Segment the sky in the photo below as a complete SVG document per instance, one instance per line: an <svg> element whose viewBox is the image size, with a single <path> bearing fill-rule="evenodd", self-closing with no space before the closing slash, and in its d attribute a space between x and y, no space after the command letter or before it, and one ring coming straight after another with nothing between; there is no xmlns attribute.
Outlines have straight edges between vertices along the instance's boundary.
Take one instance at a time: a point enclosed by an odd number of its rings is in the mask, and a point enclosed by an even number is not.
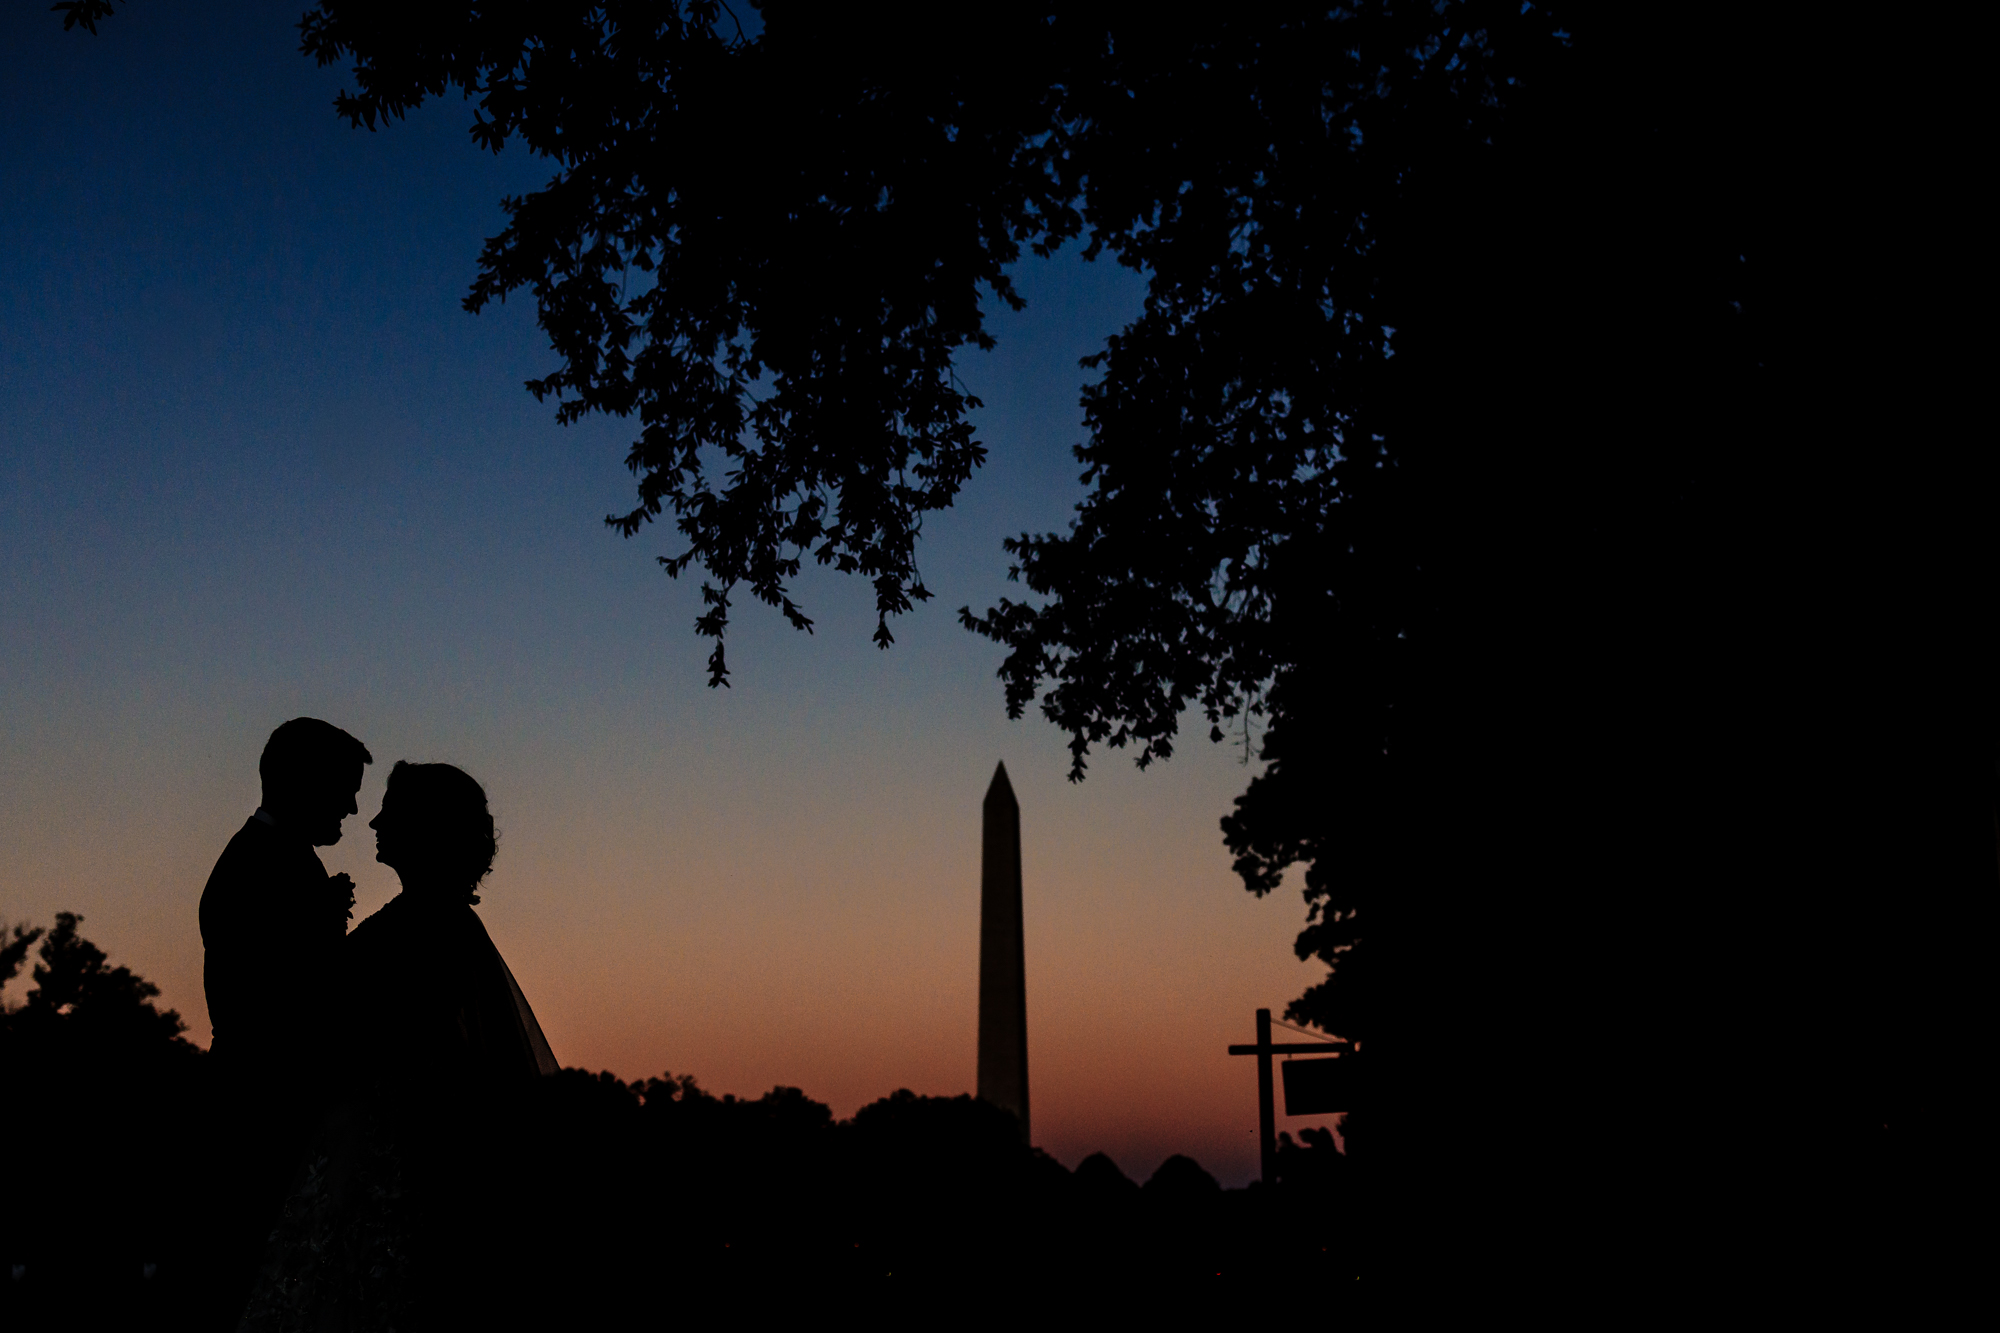
<svg viewBox="0 0 2000 1333"><path fill-rule="evenodd" d="M354 876L359 920L397 892L366 828L395 759L451 761L485 784L502 836L480 911L564 1063L638 1079L669 1071L742 1096L795 1085L844 1116L899 1087L941 1096L971 1091L975 1068L980 798L1003 760L1021 805L1033 1138L1068 1166L1101 1149L1140 1180L1177 1151L1238 1186L1256 1172L1254 1067L1224 1050L1324 974L1291 953L1304 913L1294 886L1258 901L1235 878L1217 824L1256 769L1194 720L1172 762L1138 772L1126 751L1098 752L1084 784L1068 784L1065 738L1038 716L1005 718L997 647L959 628L954 612L1009 596L1003 536L1061 529L1082 493L1070 447L1081 438L1078 361L1139 310L1141 277L1069 252L1015 270L1027 310L988 312L998 349L960 358L990 458L953 509L927 519L919 567L937 599L895 623L896 646L876 650L869 587L813 570L798 585L814 635L741 598L729 639L733 689L707 689L697 580L670 581L654 560L678 548L662 525L622 540L601 519L632 507L624 422L562 426L520 386L555 364L526 299L470 316L460 308L482 241L504 225L499 199L543 184L549 163L470 146L470 107L454 96L376 133L349 129L330 109L345 74L297 55L298 4L151 1L125 8L90 38L33 3L0 9L0 921L83 914L83 933L154 983L206 1045L197 900L213 860L257 803L256 759L272 727L294 715L320 716L360 736L377 757L327 869Z"/></svg>

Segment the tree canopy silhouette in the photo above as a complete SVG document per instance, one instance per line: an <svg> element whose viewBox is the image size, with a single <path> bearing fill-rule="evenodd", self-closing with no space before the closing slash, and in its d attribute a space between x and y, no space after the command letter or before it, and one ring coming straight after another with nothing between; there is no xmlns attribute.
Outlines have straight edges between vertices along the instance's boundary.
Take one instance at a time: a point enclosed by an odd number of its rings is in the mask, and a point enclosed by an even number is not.
<svg viewBox="0 0 2000 1333"><path fill-rule="evenodd" d="M31 986L22 1002L0 1009L0 1085L5 1091L3 1122L18 1149L7 1173L11 1206L0 1220L0 1261L11 1266L12 1279L0 1294L0 1321L27 1328L125 1326L148 1323L161 1301L178 1302L204 1233L206 1200L197 1175L208 1144L201 1127L206 1056L181 1035L186 1026L175 1011L156 1006L159 987L110 959L80 931L82 916L60 911L52 928L13 926L0 941L0 987L14 979L34 948Z"/></svg>
<svg viewBox="0 0 2000 1333"><path fill-rule="evenodd" d="M724 636L740 588L811 629L790 588L806 559L872 580L883 647L893 618L930 596L915 561L924 514L949 505L984 457L952 359L963 347L991 347L981 300L1019 306L1008 265L1076 240L1147 275L1145 312L1086 363L1083 499L1069 533L1012 538L1013 572L1037 598L959 617L1009 650L1002 672L1011 716L1034 700L1070 737L1075 780L1093 745L1135 746L1140 765L1171 755L1184 709L1199 707L1214 741L1241 725L1245 747L1358 796L1379 785L1417 564L1397 518L1400 439L1379 399L1401 294L1385 272L1379 235L1423 173L1490 135L1510 90L1562 56L1566 36L1539 10L1483 0L1145 14L1076 3L975 11L763 3L754 37L720 4L477 4L408 12L373 0L324 0L301 21L303 48L322 64L351 60L355 84L335 105L353 125L373 128L454 87L476 102L474 140L493 151L516 137L557 167L546 188L505 202L510 225L486 246L467 309L529 291L560 364L528 387L568 423L594 411L638 420L627 463L639 480L638 505L608 521L628 535L670 511L685 548L661 561L673 576L701 566L711 686L728 683ZM1253 785L1225 829L1247 887L1261 895L1372 816L1375 800L1300 802L1276 769ZM1333 902L1329 875L1310 874L1302 952L1335 963L1353 947L1359 898ZM1330 721L1299 672L1332 661L1342 678ZM1293 1016L1353 1027L1322 1003Z"/></svg>
<svg viewBox="0 0 2000 1333"><path fill-rule="evenodd" d="M7 1037L25 1043L60 1046L66 1051L88 1051L92 1058L102 1058L111 1047L146 1053L169 1048L193 1050L181 1036L187 1027L175 1010L160 1010L152 1003L160 994L159 988L124 966L110 966L106 953L79 933L80 915L59 911L53 930L14 925L11 938L0 949L0 986L17 974L29 948L39 941L38 960L30 973L34 984L21 1006L0 1016Z"/></svg>

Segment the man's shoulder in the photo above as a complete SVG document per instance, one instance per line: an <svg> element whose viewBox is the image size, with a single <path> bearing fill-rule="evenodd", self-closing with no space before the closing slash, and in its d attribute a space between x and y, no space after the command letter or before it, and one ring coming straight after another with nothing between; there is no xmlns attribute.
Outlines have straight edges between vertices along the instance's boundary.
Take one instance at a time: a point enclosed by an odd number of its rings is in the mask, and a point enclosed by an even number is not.
<svg viewBox="0 0 2000 1333"><path fill-rule="evenodd" d="M211 871L201 897L199 912L203 936L210 942L222 918L235 915L239 899L267 857L258 832L262 827L253 817L230 839Z"/></svg>
<svg viewBox="0 0 2000 1333"><path fill-rule="evenodd" d="M285 839L275 828L253 817L231 838L215 864L201 897L200 914L203 931L206 937L222 919L270 907L271 891L286 882L324 879L325 871L310 847Z"/></svg>
<svg viewBox="0 0 2000 1333"><path fill-rule="evenodd" d="M252 817L232 836L219 857L210 878L211 885L248 871L261 869L279 859L280 841L274 828Z"/></svg>

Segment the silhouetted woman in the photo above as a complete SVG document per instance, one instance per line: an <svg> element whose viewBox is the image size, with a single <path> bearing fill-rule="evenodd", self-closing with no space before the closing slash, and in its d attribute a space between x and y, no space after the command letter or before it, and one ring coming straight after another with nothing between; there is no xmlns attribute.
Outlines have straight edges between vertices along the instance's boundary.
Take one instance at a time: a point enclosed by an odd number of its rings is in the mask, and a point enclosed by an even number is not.
<svg viewBox="0 0 2000 1333"><path fill-rule="evenodd" d="M453 1327L491 1304L494 1244L509 1197L509 1122L538 1077L556 1072L557 1063L521 991L473 908L496 851L496 834L482 787L452 765L398 763L391 772L381 811L370 824L377 834L377 859L398 872L403 892L355 928L344 943L349 1088L289 1200L243 1324L247 1331Z"/></svg>

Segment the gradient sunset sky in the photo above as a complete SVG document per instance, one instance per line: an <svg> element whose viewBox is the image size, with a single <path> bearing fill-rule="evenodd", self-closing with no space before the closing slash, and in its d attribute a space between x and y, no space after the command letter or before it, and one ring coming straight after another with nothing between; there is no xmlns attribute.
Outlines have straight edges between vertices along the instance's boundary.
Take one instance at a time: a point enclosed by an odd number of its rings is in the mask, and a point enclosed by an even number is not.
<svg viewBox="0 0 2000 1333"><path fill-rule="evenodd" d="M1067 784L1065 739L1039 717L1005 720L995 647L957 627L954 611L1009 595L1002 536L1062 528L1077 498L1078 361L1137 311L1143 284L1132 272L1066 255L1017 268L1027 311L991 315L998 351L961 358L991 458L955 509L928 519L919 562L936 600L895 624L896 647L877 651L868 585L820 573L801 580L812 637L742 596L730 641L734 689L706 689L697 580L669 581L652 558L679 548L665 524L623 541L600 522L632 504L624 422L561 427L520 385L554 365L527 300L468 316L459 308L483 239L503 226L499 198L543 184L550 163L471 147L469 106L453 98L375 134L347 129L329 103L347 76L296 54L299 4L143 1L85 36L35 2L0 9L0 767L0 920L46 923L63 908L84 914L84 933L160 987L206 1045L196 901L215 856L257 803L256 756L276 723L307 713L354 731L376 754L345 839L322 858L357 881L362 915L396 892L365 827L395 759L452 761L486 785L503 838L481 912L564 1062L635 1078L670 1070L745 1096L790 1083L845 1114L901 1086L932 1095L970 1091L975 1057L980 799L1004 759L1022 808L1034 1138L1069 1166L1100 1148L1142 1180L1169 1152L1189 1152L1231 1186L1255 1172L1255 1071L1224 1050L1324 973L1290 951L1304 914L1295 889L1253 900L1231 872L1216 823L1255 770L1194 718L1173 761L1140 774L1126 752L1098 752L1086 783Z"/></svg>

